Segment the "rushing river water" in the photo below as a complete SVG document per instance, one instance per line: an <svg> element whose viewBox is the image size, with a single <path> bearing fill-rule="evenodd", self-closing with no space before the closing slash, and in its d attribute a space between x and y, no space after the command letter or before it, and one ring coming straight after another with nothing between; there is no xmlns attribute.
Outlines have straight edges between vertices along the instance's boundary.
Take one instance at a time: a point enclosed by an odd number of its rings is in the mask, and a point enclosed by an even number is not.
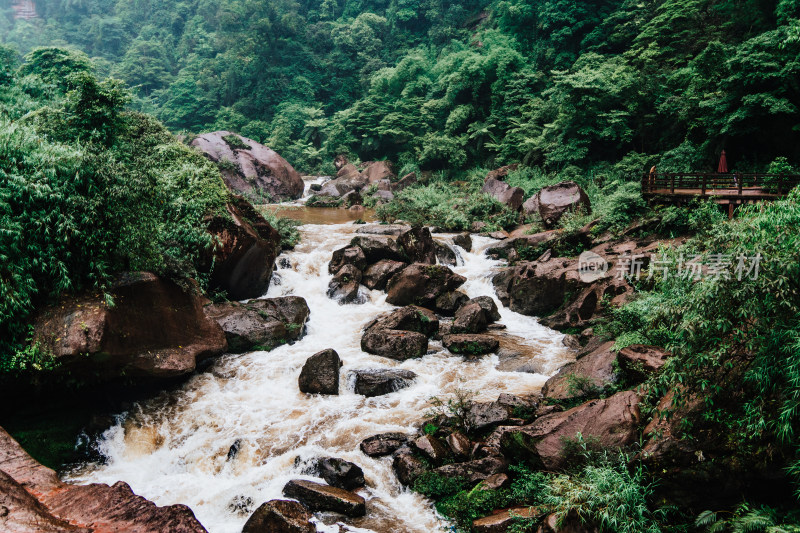
<svg viewBox="0 0 800 533"><path fill-rule="evenodd" d="M138 493L161 505L186 503L211 533L239 533L249 514L264 501L282 497L282 487L293 478L314 479L304 474L302 461L320 456L341 457L363 468L368 486L359 493L367 499L367 517L349 521L335 515L324 515L317 529L324 532L431 533L446 525L425 499L401 487L391 469L391 458L372 459L360 453L359 442L370 435L392 431L413 431L424 417L431 396L447 397L459 388L478 392L478 400L492 401L501 393L532 394L571 356L561 343L563 336L538 324L536 320L500 307L505 339L516 346L517 359L535 372L505 372L497 354L471 361L451 355L434 341L430 346L436 353L401 363L360 351L361 329L372 319L391 308L382 292L372 291L367 304L340 306L325 295L330 277L326 267L334 250L347 244L359 226L351 224L301 226L302 243L285 255L266 297L297 295L305 298L311 310L306 336L296 344L265 352L224 356L208 371L194 377L178 391L144 403L119 416L118 423L104 434L100 447L106 462L87 465L69 475L71 481L112 483L123 479ZM334 348L344 360L340 396L311 396L298 392L298 376L306 358L325 348ZM403 368L419 375L411 387L385 396L368 399L355 394L347 378L349 370L367 368ZM469 279L462 289L470 296L495 295L490 279L498 264L481 253L492 241L475 236L472 254L457 248L462 260L454 270ZM236 441L240 451L229 460L228 452ZM443 242L451 243L451 235L434 235Z"/></svg>

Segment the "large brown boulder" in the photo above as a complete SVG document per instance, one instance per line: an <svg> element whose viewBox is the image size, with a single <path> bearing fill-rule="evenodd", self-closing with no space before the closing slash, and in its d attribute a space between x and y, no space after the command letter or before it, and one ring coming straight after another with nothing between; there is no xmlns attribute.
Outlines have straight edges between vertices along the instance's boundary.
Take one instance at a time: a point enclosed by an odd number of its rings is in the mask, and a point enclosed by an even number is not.
<svg viewBox="0 0 800 533"><path fill-rule="evenodd" d="M575 440L578 434L585 440L605 450L615 451L634 444L638 436L638 428L641 418L639 410L639 398L634 391L624 391L606 399L590 401L567 411L555 413L538 418L532 425L505 429L500 439L501 445L507 455L527 460L536 467L551 470L556 470L566 467L569 460L566 447L569 440Z"/></svg>
<svg viewBox="0 0 800 533"><path fill-rule="evenodd" d="M620 350L618 357L619 366L631 378L639 381L643 381L652 375L658 373L671 356L671 354L662 348L654 346L642 345L632 345Z"/></svg>
<svg viewBox="0 0 800 533"><path fill-rule="evenodd" d="M360 444L361 451L368 456L373 457L379 457L389 455L399 449L407 443L409 436L403 433L386 433L373 436L363 440Z"/></svg>
<svg viewBox="0 0 800 533"><path fill-rule="evenodd" d="M362 304L366 302L368 298L360 293L360 284L362 277L361 271L351 264L347 264L340 268L329 284L327 295L341 304Z"/></svg>
<svg viewBox="0 0 800 533"><path fill-rule="evenodd" d="M315 472L331 486L347 490L355 490L366 485L363 471L360 467L351 462L338 458L327 457L321 459L316 462Z"/></svg>
<svg viewBox="0 0 800 533"><path fill-rule="evenodd" d="M214 162L221 163L222 176L229 189L242 194L252 199L264 199L268 203L300 198L304 190L304 183L299 173L275 151L255 141L227 131L218 131L199 136L191 144L196 147L207 157Z"/></svg>
<svg viewBox="0 0 800 533"><path fill-rule="evenodd" d="M306 480L292 480L284 487L283 494L288 497L296 499L311 510L315 512L336 512L353 518L364 516L366 512L365 501L362 497L346 490Z"/></svg>
<svg viewBox="0 0 800 533"><path fill-rule="evenodd" d="M386 259L403 262L407 262L407 256L395 239L387 235L358 235L352 239L350 245L361 248L366 258L367 264L373 264Z"/></svg>
<svg viewBox="0 0 800 533"><path fill-rule="evenodd" d="M5 533L93 533L117 531L136 533L206 533L188 506L180 505L161 507L133 493L128 485L121 481L110 487L104 484L72 485L62 482L54 471L41 465L28 455L10 435L0 428L0 529Z"/></svg>
<svg viewBox="0 0 800 533"><path fill-rule="evenodd" d="M583 210L591 214L591 203L585 191L576 183L572 181L567 181L551 186L545 187L534 196L535 200L529 200L530 203L526 203L526 211L532 215L533 209L537 210L546 227L552 227L557 224L563 215L570 211Z"/></svg>
<svg viewBox="0 0 800 533"><path fill-rule="evenodd" d="M210 217L208 229L215 241L214 249L206 259L207 268L213 267L211 274L211 287L224 289L232 300L242 300L260 297L267 292L274 267L275 260L281 250L280 235L243 197L233 197L227 207L227 215Z"/></svg>
<svg viewBox="0 0 800 533"><path fill-rule="evenodd" d="M506 205L515 211L519 211L522 207L524 199L524 191L518 187L512 187L504 182L490 177L485 183L481 192L488 194L500 202Z"/></svg>
<svg viewBox="0 0 800 533"><path fill-rule="evenodd" d="M278 346L299 340L305 334L305 324L311 312L304 298L293 296L275 298L251 300L243 303L229 302L208 305L204 308L206 316L218 323L225 333L228 344L228 351L232 353L241 353L258 350L268 351Z"/></svg>
<svg viewBox="0 0 800 533"><path fill-rule="evenodd" d="M357 370L350 372L353 380L355 393L368 397L382 396L409 387L417 375L411 371L403 370L375 369L370 369L366 370Z"/></svg>
<svg viewBox="0 0 800 533"><path fill-rule="evenodd" d="M391 304L400 306L412 304L430 308L435 306L436 299L443 294L453 291L465 283L466 278L455 273L447 267L439 265L429 265L416 263L411 265L390 279L387 285L388 296L386 301Z"/></svg>
<svg viewBox="0 0 800 533"><path fill-rule="evenodd" d="M482 355L494 352L499 348L499 340L489 335L477 334L451 334L443 336L442 342L445 348L454 354L465 355L469 356Z"/></svg>
<svg viewBox="0 0 800 533"><path fill-rule="evenodd" d="M366 326L365 331L374 330L398 330L415 332L423 334L428 337L430 337L435 334L439 327L439 321L434 312L427 309L416 306L406 306L387 313L379 317Z"/></svg>
<svg viewBox="0 0 800 533"><path fill-rule="evenodd" d="M454 321L450 330L451 333L480 333L486 330L488 326L501 318L497 307L493 299L487 296L482 296L468 301L457 310Z"/></svg>
<svg viewBox="0 0 800 533"><path fill-rule="evenodd" d="M411 331L382 329L373 327L366 332L362 338L361 349L365 352L401 361L424 356L428 349L428 338L425 334Z"/></svg>
<svg viewBox="0 0 800 533"><path fill-rule="evenodd" d="M470 483L476 483L484 480L498 473L504 473L508 471L508 464L506 460L500 457L493 456L462 463L456 463L440 467L434 470L435 472L443 477L466 480Z"/></svg>
<svg viewBox="0 0 800 533"><path fill-rule="evenodd" d="M617 354L611 351L614 342L607 342L596 350L561 368L557 374L548 379L542 390L542 394L546 399L561 401L576 399L596 397L619 380L616 364L617 360Z"/></svg>
<svg viewBox="0 0 800 533"><path fill-rule="evenodd" d="M333 255L328 267L329 273L334 274L338 273L341 268L348 264L352 265L362 272L367 264L365 255L361 248L352 246L348 246L337 250L333 252Z"/></svg>
<svg viewBox="0 0 800 533"><path fill-rule="evenodd" d="M173 282L149 273L127 273L119 276L106 291L114 302L111 307L102 294L89 292L64 298L57 304L41 311L34 322L34 340L44 349L51 353L63 370L89 380L93 375L100 379L109 379L123 375L153 378L169 378L185 375L194 371L198 362L222 354L227 348L226 336L218 324L204 315L203 301L196 287L182 288Z"/></svg>
<svg viewBox="0 0 800 533"><path fill-rule="evenodd" d="M326 349L310 357L303 366L299 379L299 388L301 392L312 394L317 394L338 395L339 391L339 371L343 364L337 352L331 349Z"/></svg>
<svg viewBox="0 0 800 533"><path fill-rule="evenodd" d="M424 227L414 227L400 234L397 241L402 248L409 261L415 263L436 264L437 257L436 246L434 241L428 228Z"/></svg>
<svg viewBox="0 0 800 533"><path fill-rule="evenodd" d="M285 500L272 500L260 506L250 517L243 528L241 533L314 533L318 530L310 520L314 517L300 502Z"/></svg>
<svg viewBox="0 0 800 533"><path fill-rule="evenodd" d="M473 520L472 531L475 533L507 533L521 519L535 519L542 516L543 512L533 507L518 507L504 511L479 519Z"/></svg>
<svg viewBox="0 0 800 533"><path fill-rule="evenodd" d="M363 169L361 174L369 184L377 183L385 179L391 181L396 178L393 164L389 161L376 161L362 164Z"/></svg>
<svg viewBox="0 0 800 533"><path fill-rule="evenodd" d="M363 273L362 282L365 286L372 290L384 290L389 280L396 274L404 269L407 265L406 263L385 259L378 262L366 268Z"/></svg>

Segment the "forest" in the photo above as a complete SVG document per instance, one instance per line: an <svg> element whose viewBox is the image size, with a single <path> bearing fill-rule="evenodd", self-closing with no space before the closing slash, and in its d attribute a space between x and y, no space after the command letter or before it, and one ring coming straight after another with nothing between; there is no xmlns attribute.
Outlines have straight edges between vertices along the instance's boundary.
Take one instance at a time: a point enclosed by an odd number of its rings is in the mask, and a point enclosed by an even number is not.
<svg viewBox="0 0 800 533"><path fill-rule="evenodd" d="M663 171L711 170L724 148L735 171L761 171L780 156L797 166L800 123L798 74L800 67L800 4L795 0L668 0L628 1L506 0L457 2L446 0L230 1L186 0L178 2L90 0L43 0L36 3L41 19L14 21L10 0L3 0L5 17L0 17L0 39L24 55L38 46L58 44L81 50L94 60L101 74L119 78L134 89L133 107L154 115L175 133L228 129L269 145L306 173L330 171L331 158L342 152L365 160L389 159L398 164L400 176L413 170L444 170L453 175L478 167L490 168L519 161L551 171L603 177L618 162L640 170L655 165Z"/></svg>

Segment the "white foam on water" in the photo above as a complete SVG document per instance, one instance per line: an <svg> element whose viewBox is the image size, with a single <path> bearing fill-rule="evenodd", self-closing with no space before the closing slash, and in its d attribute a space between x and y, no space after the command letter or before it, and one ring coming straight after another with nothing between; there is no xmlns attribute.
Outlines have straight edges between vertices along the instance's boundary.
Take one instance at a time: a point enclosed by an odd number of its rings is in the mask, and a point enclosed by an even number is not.
<svg viewBox="0 0 800 533"><path fill-rule="evenodd" d="M113 483L124 479L135 492L161 505L186 503L211 533L239 533L250 512L266 501L282 497L282 487L293 478L315 479L303 474L302 461L320 456L336 456L356 463L364 470L367 487L359 493L367 499L368 517L355 520L323 516L318 528L323 532L429 533L447 526L426 499L402 487L393 474L390 458L372 459L359 452L359 442L374 434L392 431L412 432L424 418L432 396L447 397L460 388L477 392L477 400L492 401L501 393L530 394L539 391L547 375L498 371L496 355L468 361L442 350L440 343L430 343L439 352L414 360L399 362L361 352L360 343L363 327L378 315L391 309L383 292L371 291L368 304L340 306L325 295L331 277L326 268L334 250L346 245L359 225L302 226L303 242L285 256L290 266L279 270L267 297L294 295L305 297L311 311L306 336L293 345L282 346L272 351L223 356L208 372L193 377L180 390L138 405L105 433L100 448L107 461L100 465L87 465L69 475L69 481ZM560 334L540 325L537 320L505 309L497 301L507 332L531 347L548 375L570 358ZM298 391L298 377L306 358L325 348L336 349L343 361L340 396L305 395ZM346 378L351 370L371 368L403 368L419 375L412 386L385 396L368 399L353 393ZM462 289L471 297L494 294L490 276L500 265L482 253L492 240L476 236L473 253L458 249L464 263L453 269L468 279ZM232 502L250 501L249 512L236 512ZM239 452L229 460L229 448L238 440ZM451 243L451 235L435 235L439 241Z"/></svg>

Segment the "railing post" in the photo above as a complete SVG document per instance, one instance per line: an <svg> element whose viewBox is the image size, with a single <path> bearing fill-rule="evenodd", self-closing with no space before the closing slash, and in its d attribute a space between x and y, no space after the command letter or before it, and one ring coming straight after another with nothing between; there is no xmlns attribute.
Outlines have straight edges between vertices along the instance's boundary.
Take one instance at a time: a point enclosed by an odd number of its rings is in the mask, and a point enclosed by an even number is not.
<svg viewBox="0 0 800 533"><path fill-rule="evenodd" d="M706 196L707 182L707 174L703 174L702 177L702 187L701 192L702 196Z"/></svg>
<svg viewBox="0 0 800 533"><path fill-rule="evenodd" d="M783 187L782 188L784 176L783 174L779 174L778 179L778 196L780 196L782 195Z"/></svg>
<svg viewBox="0 0 800 533"><path fill-rule="evenodd" d="M675 174L672 174L671 177L671 194L674 194L675 190Z"/></svg>
<svg viewBox="0 0 800 533"><path fill-rule="evenodd" d="M742 182L743 178L743 174L739 173L738 172L737 177L738 195L742 197L743 189L743 184Z"/></svg>

